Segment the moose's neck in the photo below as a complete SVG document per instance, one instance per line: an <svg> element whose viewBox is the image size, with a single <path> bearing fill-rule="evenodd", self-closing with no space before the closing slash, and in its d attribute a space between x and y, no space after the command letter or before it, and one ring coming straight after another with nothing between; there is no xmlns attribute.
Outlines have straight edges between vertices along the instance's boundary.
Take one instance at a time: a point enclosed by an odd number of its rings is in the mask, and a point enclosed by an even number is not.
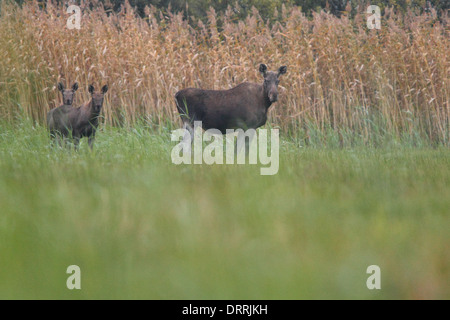
<svg viewBox="0 0 450 320"><path fill-rule="evenodd" d="M92 120L97 119L101 111L101 109L97 112L95 111L93 103L93 102L92 98L88 106L89 112L89 116L90 120Z"/></svg>
<svg viewBox="0 0 450 320"><path fill-rule="evenodd" d="M264 104L267 110L271 105L272 103L270 100L268 96L268 93L264 85L261 85L262 89L262 92Z"/></svg>

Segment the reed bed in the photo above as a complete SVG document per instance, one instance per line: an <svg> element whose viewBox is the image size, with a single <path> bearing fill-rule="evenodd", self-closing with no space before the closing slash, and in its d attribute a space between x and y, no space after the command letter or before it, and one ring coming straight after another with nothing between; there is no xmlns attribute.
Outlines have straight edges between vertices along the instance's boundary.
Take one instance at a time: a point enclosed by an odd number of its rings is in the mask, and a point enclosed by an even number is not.
<svg viewBox="0 0 450 320"><path fill-rule="evenodd" d="M74 103L79 105L88 99L87 86L92 82L97 88L107 83L110 88L104 106L105 123L112 125L131 125L143 119L156 126L178 127L181 123L174 102L174 93L183 88L228 89L244 81L263 82L257 68L263 62L274 70L282 65L288 65L288 73L281 79L279 101L270 109L269 122L282 130L283 134L311 142L317 134L323 141L331 134L342 145L350 144L354 137L371 144L386 135L397 139L422 140L434 145L449 145L450 105L449 56L450 48L448 34L449 17L445 13L439 21L433 11L418 16L412 13L398 14L389 8L384 11L381 30L369 30L366 25L366 16L363 11L351 19L344 15L339 18L325 12L316 13L309 19L296 7L282 9L277 15L275 23L265 22L254 8L245 20L239 20L231 8L223 15L217 15L212 8L208 14L207 23L184 19L182 13L164 13L152 8L146 8L146 18L139 18L127 3L118 14L96 2L82 5L81 29L68 29L66 7L48 2L44 9L35 1L29 1L21 7L9 2L1 3L0 36L0 117L12 120L21 112L37 121L44 122L46 112L62 103L56 85L59 80L68 86L78 80L80 88Z"/></svg>

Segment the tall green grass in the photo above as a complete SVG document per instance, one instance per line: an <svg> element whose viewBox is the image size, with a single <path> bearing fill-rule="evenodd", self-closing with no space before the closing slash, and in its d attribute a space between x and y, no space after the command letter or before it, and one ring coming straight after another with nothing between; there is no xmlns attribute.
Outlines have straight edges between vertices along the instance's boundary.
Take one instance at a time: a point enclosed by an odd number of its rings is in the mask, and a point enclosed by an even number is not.
<svg viewBox="0 0 450 320"><path fill-rule="evenodd" d="M46 129L26 119L15 123L0 122L0 298L76 299L89 298L204 299L300 299L307 298L430 299L448 299L450 295L449 209L450 205L450 151L446 148L411 148L388 144L380 148L367 148L362 145L347 149L324 148L300 145L297 141L281 138L280 169L276 176L259 176L259 166L243 165L173 165L170 161L170 131L161 127L159 133L142 123L131 128L101 127L93 153L83 141L79 152L50 147ZM81 267L81 290L70 291L66 287L66 267L74 264ZM376 264L381 268L382 289L371 291L366 288L367 266Z"/></svg>

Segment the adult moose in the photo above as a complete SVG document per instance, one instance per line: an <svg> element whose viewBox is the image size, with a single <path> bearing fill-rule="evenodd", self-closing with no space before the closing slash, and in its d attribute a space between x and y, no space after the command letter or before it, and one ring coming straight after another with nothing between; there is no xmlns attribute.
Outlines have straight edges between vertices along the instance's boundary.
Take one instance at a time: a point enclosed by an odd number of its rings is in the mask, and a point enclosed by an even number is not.
<svg viewBox="0 0 450 320"><path fill-rule="evenodd" d="M62 93L63 101L63 105L72 105L74 100L75 93L78 89L78 84L76 81L73 85L71 89L65 89L64 85L60 82L58 84L58 90Z"/></svg>
<svg viewBox="0 0 450 320"><path fill-rule="evenodd" d="M77 108L69 105L63 105L57 108L50 110L47 116L47 123L51 136L59 140L67 140L69 137L73 139L76 148L77 148L81 138L87 137L90 148L92 149L95 138L96 131L99 123L99 117L102 107L105 93L109 90L107 85L102 87L101 92L95 92L94 85L89 85L88 90L91 95L91 100L80 107Z"/></svg>
<svg viewBox="0 0 450 320"><path fill-rule="evenodd" d="M192 143L193 135L193 127L194 121L202 121L202 128L206 130L215 128L225 135L227 129L255 129L265 124L267 120L267 113L270 106L278 100L278 92L277 87L279 83L279 77L287 72L287 66L281 66L277 72L267 71L267 65L261 64L258 69L264 78L263 84L244 82L233 88L228 90L207 90L192 88L188 88L177 92L175 96L177 107L184 125L183 128L189 130Z"/></svg>

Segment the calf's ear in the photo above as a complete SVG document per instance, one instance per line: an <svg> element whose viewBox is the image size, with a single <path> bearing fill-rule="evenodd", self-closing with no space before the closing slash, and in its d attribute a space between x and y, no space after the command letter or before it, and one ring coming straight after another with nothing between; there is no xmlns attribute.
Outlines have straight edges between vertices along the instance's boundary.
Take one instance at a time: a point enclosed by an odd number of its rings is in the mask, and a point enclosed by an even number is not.
<svg viewBox="0 0 450 320"><path fill-rule="evenodd" d="M78 84L76 81L73 85L72 89L73 91L77 91L78 89Z"/></svg>
<svg viewBox="0 0 450 320"><path fill-rule="evenodd" d="M92 84L88 86L88 92L91 94L93 94L94 90L94 86Z"/></svg>
<svg viewBox="0 0 450 320"><path fill-rule="evenodd" d="M287 67L285 66L281 66L278 71L278 76L279 76L286 73L287 71Z"/></svg>
<svg viewBox="0 0 450 320"><path fill-rule="evenodd" d="M101 90L101 91L104 95L108 90L108 86L106 85L104 85Z"/></svg>
<svg viewBox="0 0 450 320"><path fill-rule="evenodd" d="M58 90L62 92L64 90L64 86L60 81L58 84Z"/></svg>
<svg viewBox="0 0 450 320"><path fill-rule="evenodd" d="M264 64L260 64L259 69L260 73L261 73L265 76L267 72L267 66Z"/></svg>

